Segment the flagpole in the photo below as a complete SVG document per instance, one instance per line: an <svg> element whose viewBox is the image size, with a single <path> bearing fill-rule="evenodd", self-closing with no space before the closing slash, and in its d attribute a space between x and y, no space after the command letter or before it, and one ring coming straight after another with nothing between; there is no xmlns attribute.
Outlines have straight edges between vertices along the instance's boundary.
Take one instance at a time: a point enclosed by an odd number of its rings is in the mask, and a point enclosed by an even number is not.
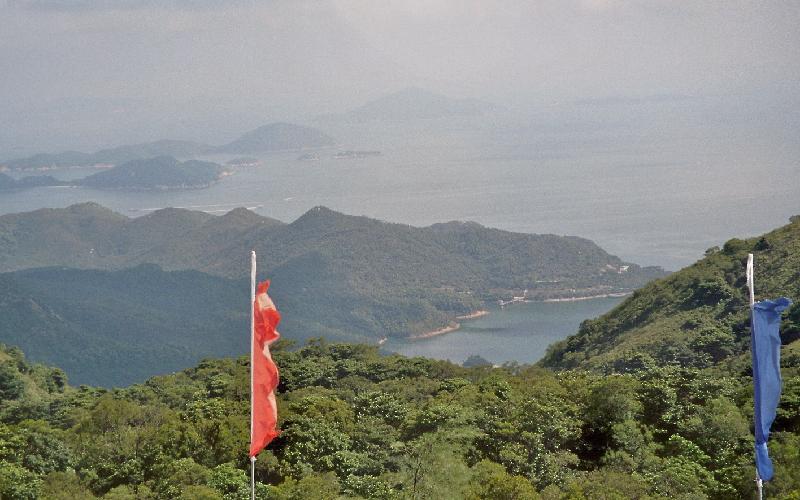
<svg viewBox="0 0 800 500"><path fill-rule="evenodd" d="M751 330L752 328L752 318L755 301L754 292L754 267L753 254L750 253L747 260L746 275L749 294L749 301L751 317ZM756 474L757 496L758 500L762 500L763 482L756 467Z"/></svg>
<svg viewBox="0 0 800 500"><path fill-rule="evenodd" d="M253 418L254 396L254 380L253 376L254 372L254 361L253 357L255 330L254 308L256 289L256 255L255 251L251 251L251 272L250 308L250 391L251 395L250 432L250 442L252 445L253 433ZM251 500L255 500L255 466L256 456L250 456L251 472Z"/></svg>

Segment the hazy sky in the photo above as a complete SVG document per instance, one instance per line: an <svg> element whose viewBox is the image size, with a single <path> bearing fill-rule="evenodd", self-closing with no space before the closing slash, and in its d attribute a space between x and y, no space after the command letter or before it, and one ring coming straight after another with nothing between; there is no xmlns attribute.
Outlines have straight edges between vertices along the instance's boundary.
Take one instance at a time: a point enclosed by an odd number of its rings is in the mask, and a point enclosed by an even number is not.
<svg viewBox="0 0 800 500"><path fill-rule="evenodd" d="M212 129L228 134L268 121L342 110L390 91L414 85L456 97L477 97L511 106L537 106L582 99L660 95L797 97L800 80L800 7L799 1L530 0L482 1L458 0L317 0L227 1L195 0L0 0L0 114L4 115L0 139L0 151L69 145L84 147L116 142L124 135L140 141L164 136L213 140Z"/></svg>

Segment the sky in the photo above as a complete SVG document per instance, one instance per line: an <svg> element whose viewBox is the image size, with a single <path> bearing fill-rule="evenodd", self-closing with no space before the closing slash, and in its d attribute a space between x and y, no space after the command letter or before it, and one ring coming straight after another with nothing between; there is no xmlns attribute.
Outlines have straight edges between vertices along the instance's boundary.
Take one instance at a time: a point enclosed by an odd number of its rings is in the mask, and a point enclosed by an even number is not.
<svg viewBox="0 0 800 500"><path fill-rule="evenodd" d="M556 103L682 97L729 96L732 103L751 98L797 103L800 81L800 1L567 0L409 0L394 2L387 0L0 0L0 117L0 153L70 148L87 149L166 137L222 143L246 129L275 120L299 121L317 114L338 112L411 85L455 97L479 98L515 109L533 110Z"/></svg>

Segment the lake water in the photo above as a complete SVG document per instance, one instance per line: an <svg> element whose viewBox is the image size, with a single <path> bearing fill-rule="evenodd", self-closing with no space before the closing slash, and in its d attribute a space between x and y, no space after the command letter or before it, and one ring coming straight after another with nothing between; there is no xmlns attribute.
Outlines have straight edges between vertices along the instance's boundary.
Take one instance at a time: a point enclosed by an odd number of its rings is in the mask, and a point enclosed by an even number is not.
<svg viewBox="0 0 800 500"><path fill-rule="evenodd" d="M549 345L577 331L578 327L583 320L601 315L620 303L624 298L599 298L586 301L514 304L503 309L492 309L490 314L473 320L463 321L460 329L444 335L411 341L391 340L386 342L383 347L384 352L395 352L408 356L422 356L453 361L460 364L471 355L479 355L496 365L510 360L528 364L538 361L544 354Z"/></svg>

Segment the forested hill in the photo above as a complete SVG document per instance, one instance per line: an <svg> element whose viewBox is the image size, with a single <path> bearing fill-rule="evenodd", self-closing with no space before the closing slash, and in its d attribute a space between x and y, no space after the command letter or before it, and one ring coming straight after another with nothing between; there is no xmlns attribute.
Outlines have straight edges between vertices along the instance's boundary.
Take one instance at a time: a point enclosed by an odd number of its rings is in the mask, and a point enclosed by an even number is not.
<svg viewBox="0 0 800 500"><path fill-rule="evenodd" d="M721 248L709 249L705 258L694 264L665 278L654 281L640 289L616 308L600 318L584 322L577 334L552 346L542 363L546 366L564 368L580 366L623 369L648 363L676 363L686 366L708 366L746 353L749 347L749 299L745 276L747 253L754 253L756 300L788 296L794 300L794 306L787 311L781 334L786 353L800 353L800 278L800 216L794 216L790 224L758 237L744 240L732 239Z"/></svg>
<svg viewBox="0 0 800 500"><path fill-rule="evenodd" d="M221 217L180 209L164 209L133 220L90 202L61 209L46 209L0 217L0 272L53 265L81 268L115 269L153 262L167 269L195 269L226 277L245 277L248 273L247 259L252 248L259 253L259 268L269 275L295 280L313 279L338 281L344 284L375 288L376 292L391 290L394 295L410 287L465 294L469 292L492 297L507 296L527 288L533 298L559 297L568 294L589 294L633 289L664 272L657 268L643 268L620 260L588 240L576 237L512 233L469 223L454 222L421 228L342 214L323 207L314 208L289 225L239 208Z"/></svg>
<svg viewBox="0 0 800 500"><path fill-rule="evenodd" d="M456 317L485 307L493 300L519 295L527 288L532 299L629 291L664 272L626 264L584 238L518 234L486 228L472 223L449 223L420 228L340 214L320 206L288 225L239 208L223 216L169 208L133 220L91 203L63 208L0 216L0 269L5 288L0 298L0 341L22 346L36 361L57 362L79 381L105 385L142 381L147 376L191 365L203 356L246 353L244 339L250 249L258 251L260 277L273 279L272 294L284 317L280 331L289 338L302 340L314 337L376 343L380 338L412 336L452 325ZM115 373L115 366L126 366L125 372Z"/></svg>
<svg viewBox="0 0 800 500"><path fill-rule="evenodd" d="M21 347L34 360L60 366L75 382L111 387L140 382L155 374L168 373L191 366L204 357L241 355L248 351L249 286L245 280L234 281L195 271L164 272L155 265L142 265L137 267L113 272L107 271L46 268L0 274L0 342Z"/></svg>
<svg viewBox="0 0 800 500"><path fill-rule="evenodd" d="M432 498L482 500L715 499L751 498L753 491L750 379L740 373L670 366L644 368L628 374L607 376L585 371L557 373L531 367L463 368L443 361L378 355L375 346L315 343L291 352L278 346L272 351L282 373L278 394L280 436L256 460L257 498L288 500L370 499L391 500ZM247 452L249 399L247 358L205 360L194 368L123 389L110 390L69 386L62 370L27 363L21 351L0 346L0 499L85 500L94 498L152 500L241 500L249 497ZM789 500L800 494L800 373L800 359L784 368L785 391L769 446L776 478L765 484L765 498Z"/></svg>

